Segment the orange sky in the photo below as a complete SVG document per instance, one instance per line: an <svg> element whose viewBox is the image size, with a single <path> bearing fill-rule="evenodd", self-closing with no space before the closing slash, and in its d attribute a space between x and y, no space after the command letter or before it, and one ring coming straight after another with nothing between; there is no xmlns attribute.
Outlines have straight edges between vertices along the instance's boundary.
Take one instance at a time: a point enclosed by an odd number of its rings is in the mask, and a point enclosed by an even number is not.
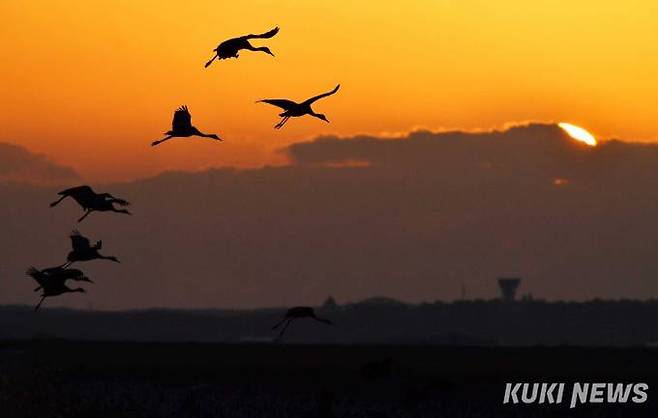
<svg viewBox="0 0 658 418"><path fill-rule="evenodd" d="M508 122L529 120L552 121L566 120L584 126L600 137L617 137L636 140L658 140L658 4L652 0L625 1L583 0L572 2L509 0L344 1L319 2L299 1L151 1L3 0L0 5L3 23L0 27L0 87L4 95L0 105L0 141L18 143L73 167L89 180L122 180L154 174L166 169L197 169L215 166L254 166L285 161L275 150L289 143L328 133L340 134L402 132L419 126L435 129L444 127L470 129L500 127ZM253 101L270 96L303 99L332 88L338 82L343 86L338 94L315 104L315 110L328 115L331 125L312 118L291 120L281 132L271 129L278 120L276 108ZM277 56L243 52L240 58L202 67L219 41L242 34L267 31L279 24L280 34L265 42ZM182 104L189 105L195 125L205 132L216 132L227 140L223 143L179 140L151 149L150 142L169 129L173 109Z"/></svg>

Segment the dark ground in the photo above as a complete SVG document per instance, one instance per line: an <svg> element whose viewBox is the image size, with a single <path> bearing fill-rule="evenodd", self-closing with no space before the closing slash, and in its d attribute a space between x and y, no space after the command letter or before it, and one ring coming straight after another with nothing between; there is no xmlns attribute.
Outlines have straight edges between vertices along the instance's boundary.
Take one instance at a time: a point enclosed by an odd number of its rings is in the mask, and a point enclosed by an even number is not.
<svg viewBox="0 0 658 418"><path fill-rule="evenodd" d="M42 418L109 417L459 417L521 417L530 416L625 417L658 416L653 388L658 381L658 350L647 348L523 347L359 346L319 345L82 342L60 340L37 339L26 341L7 341L0 343L0 418L36 417ZM643 404L591 405L568 409L568 395L562 405L503 405L504 382L645 382L649 384L648 401Z"/></svg>

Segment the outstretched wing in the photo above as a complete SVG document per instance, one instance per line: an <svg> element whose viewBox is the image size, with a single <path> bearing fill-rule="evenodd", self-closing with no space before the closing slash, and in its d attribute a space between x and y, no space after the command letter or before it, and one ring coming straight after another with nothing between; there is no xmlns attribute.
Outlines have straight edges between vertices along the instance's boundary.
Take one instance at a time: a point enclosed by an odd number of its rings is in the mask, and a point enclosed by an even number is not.
<svg viewBox="0 0 658 418"><path fill-rule="evenodd" d="M38 270L34 267L30 267L26 272L26 274L36 281L39 285L41 287L42 287L47 284L48 284L48 277L45 270L43 271ZM34 290L36 291L40 288L38 288Z"/></svg>
<svg viewBox="0 0 658 418"><path fill-rule="evenodd" d="M299 105L297 103L290 100L284 99L265 99L257 101L273 105L281 108L285 110L289 110Z"/></svg>
<svg viewBox="0 0 658 418"><path fill-rule="evenodd" d="M34 267L29 267L27 271L26 270L26 275L27 275L33 278L38 281L40 277L40 271Z"/></svg>
<svg viewBox="0 0 658 418"><path fill-rule="evenodd" d="M95 195L95 193L90 186L86 185L82 185L76 187L70 188L62 191L57 194L59 195L68 196L72 195L85 196L91 196Z"/></svg>
<svg viewBox="0 0 658 418"><path fill-rule="evenodd" d="M89 239L83 236L75 229L70 235L71 242L73 247L74 251L84 251L90 249L90 243Z"/></svg>
<svg viewBox="0 0 658 418"><path fill-rule="evenodd" d="M305 101L303 104L308 105L309 105L316 101L320 99L334 94L339 90L340 86L340 84L338 84L334 89L329 92L317 95Z"/></svg>
<svg viewBox="0 0 658 418"><path fill-rule="evenodd" d="M175 111L172 123L172 129L174 132L185 131L191 127L191 116L188 110L187 106L183 105Z"/></svg>
<svg viewBox="0 0 658 418"><path fill-rule="evenodd" d="M279 27L278 26L273 29L267 32L260 34L250 34L243 37L244 39L265 38L271 38L276 35L279 31Z"/></svg>

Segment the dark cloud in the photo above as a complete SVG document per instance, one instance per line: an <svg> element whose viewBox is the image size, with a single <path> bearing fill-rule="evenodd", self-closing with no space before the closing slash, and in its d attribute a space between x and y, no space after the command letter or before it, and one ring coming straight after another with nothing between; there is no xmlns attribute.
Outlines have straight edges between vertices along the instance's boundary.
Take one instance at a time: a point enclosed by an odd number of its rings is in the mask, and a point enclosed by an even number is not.
<svg viewBox="0 0 658 418"><path fill-rule="evenodd" d="M637 169L638 162L646 168L652 166L658 153L658 147L651 145L633 144L616 141L607 141L593 148L572 139L558 126L550 124L530 124L515 127L502 131L467 133L458 131L437 133L418 131L403 137L391 138L381 138L370 136L343 138L332 136L321 137L312 141L293 144L285 149L295 164L310 164L339 165L343 163L359 162L382 167L433 167L438 170L467 170L472 175L494 171L498 174L507 171L525 176L568 175L585 176L592 174L609 173L611 169Z"/></svg>
<svg viewBox="0 0 658 418"><path fill-rule="evenodd" d="M215 170L199 173L168 173L151 179L103 187L131 201L133 216L93 214L79 226L84 235L103 240L104 251L121 259L121 264L94 262L81 266L96 281L89 294L61 298L59 303L109 309L148 306L192 307L315 304L332 293L340 302L384 295L412 301L458 298L463 283L468 297L495 297L497 276L519 275L525 278L520 291L551 299L646 298L658 294L655 238L658 234L658 146L610 141L593 148L577 143L553 125L531 125L492 133L414 133L394 140L373 137L325 138L289 147L292 166L246 170ZM0 302L33 302L32 284L22 274L28 265L47 266L62 263L68 248L67 235L81 211L72 202L48 209L57 189L6 187L0 187L0 198L11 203L0 206L0 218L7 222L0 240L6 262L1 271ZM340 164L367 160L367 165Z"/></svg>
<svg viewBox="0 0 658 418"><path fill-rule="evenodd" d="M78 179L79 175L72 169L55 163L49 160L43 155L33 153L21 146L8 143L0 143L0 181L12 181L42 184L60 184L67 181Z"/></svg>

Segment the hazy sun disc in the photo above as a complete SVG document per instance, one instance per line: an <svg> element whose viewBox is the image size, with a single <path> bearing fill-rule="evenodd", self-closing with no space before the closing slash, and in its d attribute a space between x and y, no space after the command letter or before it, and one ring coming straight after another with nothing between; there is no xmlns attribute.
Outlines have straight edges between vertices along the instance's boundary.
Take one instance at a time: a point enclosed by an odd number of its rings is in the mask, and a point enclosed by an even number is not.
<svg viewBox="0 0 658 418"><path fill-rule="evenodd" d="M577 140L585 143L591 146L596 146L597 142L594 136L584 129L578 126L563 122L557 124L558 126L568 133L568 135Z"/></svg>

